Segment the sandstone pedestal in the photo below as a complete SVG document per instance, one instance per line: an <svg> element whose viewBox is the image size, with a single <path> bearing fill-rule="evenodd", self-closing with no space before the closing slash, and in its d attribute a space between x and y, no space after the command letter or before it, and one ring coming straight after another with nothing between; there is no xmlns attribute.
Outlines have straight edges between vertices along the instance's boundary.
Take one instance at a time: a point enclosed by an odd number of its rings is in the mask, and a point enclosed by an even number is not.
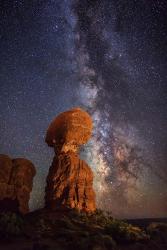
<svg viewBox="0 0 167 250"><path fill-rule="evenodd" d="M51 165L47 179L46 193L45 198L45 204L47 208L54 209L61 207L77 208L79 210L90 212L96 210L95 199L95 194L93 188L93 175L92 171L85 161L84 161L79 158L78 152L80 145L81 145L87 142L91 135L92 129L92 121L90 117L86 112L82 110L77 108L60 114L51 124L47 132L46 141L50 147L54 147L55 152L55 156Z"/></svg>

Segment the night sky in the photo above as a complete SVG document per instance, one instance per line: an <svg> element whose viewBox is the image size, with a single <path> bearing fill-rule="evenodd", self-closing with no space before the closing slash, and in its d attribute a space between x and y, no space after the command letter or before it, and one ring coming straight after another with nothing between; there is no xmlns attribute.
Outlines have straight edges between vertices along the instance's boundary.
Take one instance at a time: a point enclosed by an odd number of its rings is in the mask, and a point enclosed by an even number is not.
<svg viewBox="0 0 167 250"><path fill-rule="evenodd" d="M167 217L167 69L167 0L116 0L82 0L78 1L66 0L50 0L18 1L0 0L0 154L7 154L13 158L24 157L32 161L36 167L37 171L30 203L31 210L42 207L47 174L54 154L53 149L49 148L44 141L47 128L54 117L60 113L73 107L82 107L92 115L94 122L94 133L92 139L81 151L81 157L87 161L94 172L94 185L96 193L98 207L104 209L112 211L114 216L126 218L143 217Z"/></svg>

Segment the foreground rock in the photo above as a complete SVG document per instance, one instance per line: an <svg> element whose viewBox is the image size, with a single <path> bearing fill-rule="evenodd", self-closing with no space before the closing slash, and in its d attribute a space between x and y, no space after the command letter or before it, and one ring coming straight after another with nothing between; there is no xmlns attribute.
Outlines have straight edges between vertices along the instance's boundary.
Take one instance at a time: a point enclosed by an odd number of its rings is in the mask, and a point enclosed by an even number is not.
<svg viewBox="0 0 167 250"><path fill-rule="evenodd" d="M14 250L18 249L25 250L40 250L44 249L53 250L57 249L62 250L131 250L167 250L167 231L164 229L166 224L157 226L151 226L149 231L145 228L140 228L140 222L138 219L139 225L134 226L122 221L114 219L109 214L105 215L102 211L97 210L93 213L78 212L74 209L68 210L59 210L53 211L49 209L40 209L21 217L17 215L9 213L0 215L0 249L7 250ZM155 233L155 228L156 230L156 236Z"/></svg>
<svg viewBox="0 0 167 250"><path fill-rule="evenodd" d="M48 129L46 137L46 141L49 146L54 147L55 152L55 156L51 165L47 179L47 183L45 199L45 203L47 208L55 209L59 207L63 207L76 208L79 210L86 211L90 212L96 210L95 199L95 194L93 188L93 175L92 171L85 161L81 160L78 155L80 145L85 144L91 136L92 130L92 121L90 116L84 111L78 108L62 113L53 121Z"/></svg>
<svg viewBox="0 0 167 250"><path fill-rule="evenodd" d="M0 155L0 211L6 211L19 212L23 214L28 213L29 209L28 203L30 198L30 193L32 189L33 183L33 176L34 178L36 172L34 166L29 160L21 158L13 159L12 159L6 155Z"/></svg>

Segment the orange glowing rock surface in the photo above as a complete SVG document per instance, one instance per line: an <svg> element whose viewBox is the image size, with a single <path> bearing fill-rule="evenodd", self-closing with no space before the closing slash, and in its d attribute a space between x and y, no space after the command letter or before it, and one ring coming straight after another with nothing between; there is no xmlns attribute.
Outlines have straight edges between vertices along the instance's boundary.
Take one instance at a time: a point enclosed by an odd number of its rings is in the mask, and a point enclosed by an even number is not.
<svg viewBox="0 0 167 250"><path fill-rule="evenodd" d="M69 143L79 145L77 146L84 144L90 139L93 125L92 120L88 113L83 110L79 108L74 108L74 109L64 112L57 116L52 122L47 130L46 139L45 139L48 146L54 147L55 144L60 144Z"/></svg>
<svg viewBox="0 0 167 250"><path fill-rule="evenodd" d="M96 210L95 198L95 194L93 188L93 173L91 169L86 162L80 159L78 153L79 146L86 143L91 136L93 124L92 125L92 120L88 113L83 110L76 108L62 113L55 118L49 127L47 131L46 137L46 141L49 146L54 147L55 152L55 156L51 165L47 179L46 193L45 198L45 204L47 208L54 209L58 207L68 207L89 212Z"/></svg>

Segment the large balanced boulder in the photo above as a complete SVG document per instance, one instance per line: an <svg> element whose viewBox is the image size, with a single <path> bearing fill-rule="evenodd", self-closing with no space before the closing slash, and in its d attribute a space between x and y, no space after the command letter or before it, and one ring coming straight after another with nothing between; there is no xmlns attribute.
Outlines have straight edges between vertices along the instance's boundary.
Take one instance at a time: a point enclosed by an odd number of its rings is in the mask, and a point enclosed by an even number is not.
<svg viewBox="0 0 167 250"><path fill-rule="evenodd" d="M46 141L49 146L53 147L55 151L55 155L51 166L49 172L47 179L46 193L45 198L45 203L47 208L54 209L61 207L77 208L79 210L90 212L96 210L95 199L95 194L93 188L93 173L92 171L85 161L80 159L78 153L80 146L88 141L91 136L93 124L92 125L92 120L88 113L83 110L76 108L69 111L62 113L53 120L47 131L46 137Z"/></svg>
<svg viewBox="0 0 167 250"><path fill-rule="evenodd" d="M7 211L18 212L24 214L28 212L29 211L29 207L28 205L30 197L30 192L32 191L33 181L33 177L34 177L36 173L34 165L28 160L23 158L12 159L6 155L0 155L0 211Z"/></svg>
<svg viewBox="0 0 167 250"><path fill-rule="evenodd" d="M82 111L80 108L76 108L62 113L55 118L50 125L47 131L46 138L45 140L48 145L49 146L53 147L58 151L62 150L63 152L72 151L77 151L79 146L86 143L90 138L91 137L92 129L93 125L92 120L88 113L83 110Z"/></svg>

